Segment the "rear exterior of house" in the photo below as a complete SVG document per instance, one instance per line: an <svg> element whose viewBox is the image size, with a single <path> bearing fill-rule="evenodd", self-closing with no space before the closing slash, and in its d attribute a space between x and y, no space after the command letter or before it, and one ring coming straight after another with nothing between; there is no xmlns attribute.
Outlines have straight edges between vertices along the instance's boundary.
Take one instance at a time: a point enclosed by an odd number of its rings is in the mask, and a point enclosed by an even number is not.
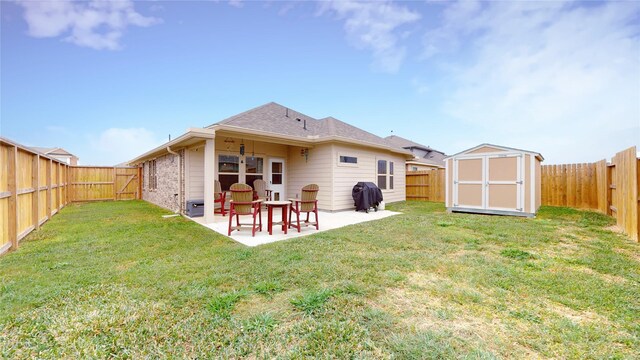
<svg viewBox="0 0 640 360"><path fill-rule="evenodd" d="M446 159L446 169L445 173L446 183L445 198L448 211L533 217L541 205L541 164L543 156L536 152L489 144L482 144L475 147L456 154Z"/></svg>
<svg viewBox="0 0 640 360"><path fill-rule="evenodd" d="M201 129L191 129L184 135L129 162L143 168L143 199L176 212L184 212L186 202L190 200L204 200L212 197L213 180L220 180L223 191L228 190L231 184L238 182L253 185L254 179L262 179L266 181L274 199L286 199L300 196L300 189L307 184L314 183L319 185L318 205L321 210L336 211L354 208L351 193L353 186L360 181L374 182L381 188L386 202L405 201L405 161L412 156L406 151L387 144L385 140L333 118L317 120L274 103L270 103ZM205 201L205 212L212 211L213 203L209 210Z"/></svg>

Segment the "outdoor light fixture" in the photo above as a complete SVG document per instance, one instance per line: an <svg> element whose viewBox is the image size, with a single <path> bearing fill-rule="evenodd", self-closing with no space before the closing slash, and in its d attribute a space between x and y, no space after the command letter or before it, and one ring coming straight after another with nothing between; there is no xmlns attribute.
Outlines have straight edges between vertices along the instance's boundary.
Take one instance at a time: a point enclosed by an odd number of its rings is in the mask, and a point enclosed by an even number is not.
<svg viewBox="0 0 640 360"><path fill-rule="evenodd" d="M243 142L243 139L240 145L240 154L242 157L245 153L245 146Z"/></svg>
<svg viewBox="0 0 640 360"><path fill-rule="evenodd" d="M301 156L305 158L305 162L309 161L308 160L309 153L309 149L307 148L302 148L301 151Z"/></svg>

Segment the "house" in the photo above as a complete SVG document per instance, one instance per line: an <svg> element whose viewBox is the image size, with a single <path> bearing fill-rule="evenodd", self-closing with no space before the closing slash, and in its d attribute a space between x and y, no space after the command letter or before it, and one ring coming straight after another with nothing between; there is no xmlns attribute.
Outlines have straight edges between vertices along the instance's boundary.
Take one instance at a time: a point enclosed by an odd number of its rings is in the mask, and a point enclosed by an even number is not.
<svg viewBox="0 0 640 360"><path fill-rule="evenodd" d="M231 184L238 182L252 185L255 179L265 179L272 192L273 200L300 197L300 189L305 185L313 183L319 184L318 205L321 210L332 211L353 209L352 188L359 181L375 182L382 190L386 202L405 201L405 161L414 157L409 151L391 145L384 139L332 117L316 119L278 104L271 102L203 128L191 128L184 134L129 161L130 165L143 167L143 199L177 212L184 212L186 200L211 199L205 202L205 223L213 222L213 196L214 180L220 180L223 190L228 190Z"/></svg>
<svg viewBox="0 0 640 360"><path fill-rule="evenodd" d="M414 158L406 162L406 171L414 171L439 169L445 169L445 164L444 159L446 156L443 152L433 149L428 146L422 145L396 135L392 135L385 138L390 144L407 150L414 154Z"/></svg>
<svg viewBox="0 0 640 360"><path fill-rule="evenodd" d="M61 161L69 165L73 166L77 166L79 158L62 148L56 147L52 148L40 147L29 147L35 151Z"/></svg>

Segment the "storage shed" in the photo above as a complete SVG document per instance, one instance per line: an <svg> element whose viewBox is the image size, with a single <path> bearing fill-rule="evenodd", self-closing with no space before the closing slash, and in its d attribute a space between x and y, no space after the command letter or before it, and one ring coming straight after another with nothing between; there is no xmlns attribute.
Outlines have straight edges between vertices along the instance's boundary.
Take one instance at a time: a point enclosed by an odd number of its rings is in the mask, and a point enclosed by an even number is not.
<svg viewBox="0 0 640 360"><path fill-rule="evenodd" d="M446 207L449 212L463 212L534 217L541 204L541 163L544 159L540 153L489 144L482 144L445 158L446 172Z"/></svg>

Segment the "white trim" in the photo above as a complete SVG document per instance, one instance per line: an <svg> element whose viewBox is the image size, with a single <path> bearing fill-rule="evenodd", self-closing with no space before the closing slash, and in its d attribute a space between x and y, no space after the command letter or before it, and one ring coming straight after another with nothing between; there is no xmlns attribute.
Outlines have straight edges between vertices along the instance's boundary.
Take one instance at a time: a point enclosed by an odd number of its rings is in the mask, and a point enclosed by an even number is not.
<svg viewBox="0 0 640 360"><path fill-rule="evenodd" d="M458 188L457 184L458 172L458 161L457 159L453 159L453 179L452 183L453 187L453 193L452 204L450 204L454 207L458 206Z"/></svg>
<svg viewBox="0 0 640 360"><path fill-rule="evenodd" d="M525 153L493 153L482 156L485 160L483 171L485 175L485 186L486 192L484 198L485 202L484 209L491 210L500 210L525 212L524 205L525 196L523 176L524 177L525 162L524 159ZM489 187L492 185L516 185L516 208L506 208L490 206ZM490 159L495 158L509 158L514 156L516 159L516 181L496 180L490 180Z"/></svg>
<svg viewBox="0 0 640 360"><path fill-rule="evenodd" d="M535 202L536 198L536 176L535 172L536 168L535 164L536 158L530 155L529 154L530 162L530 182L529 186L530 190L530 213L536 213L536 206Z"/></svg>
<svg viewBox="0 0 640 360"><path fill-rule="evenodd" d="M479 207L471 205L464 205L462 206L481 209L485 207L485 199L486 195L484 183L485 183L485 161L486 157L473 154L460 158L454 158L454 176L453 180L454 192L454 197L453 201L452 206L456 207L461 206L459 203L459 192L458 185L481 185L481 206ZM482 160L482 176L481 180L477 180L473 181L469 180L459 180L459 160Z"/></svg>
<svg viewBox="0 0 640 360"><path fill-rule="evenodd" d="M489 180L490 176L489 174L490 170L489 163L489 156L483 156L482 175L482 184L483 182L482 191L482 208L485 209L489 208Z"/></svg>
<svg viewBox="0 0 640 360"><path fill-rule="evenodd" d="M490 185L517 185L514 183L518 181L498 181L492 180L491 182L490 180Z"/></svg>
<svg viewBox="0 0 640 360"><path fill-rule="evenodd" d="M452 206L452 203L449 202L449 188L451 185L449 181L449 160L446 160L445 163L445 204L448 208L448 206Z"/></svg>
<svg viewBox="0 0 640 360"><path fill-rule="evenodd" d="M264 179L265 176L263 174L263 179L267 182L268 189L272 190L272 200L274 200L276 192L280 193L280 200L283 201L287 200L289 198L287 192L287 162L284 157L268 157L266 161L266 179ZM282 177L281 184L275 186L281 187L281 191L277 191L273 188L272 179L272 162L282 163L282 172L280 173Z"/></svg>
<svg viewBox="0 0 640 360"><path fill-rule="evenodd" d="M338 152L337 153L337 166L358 168L359 166L359 160L358 156L348 155L344 153ZM349 157L354 158L356 159L356 163L344 163L340 161L341 156L342 157Z"/></svg>
<svg viewBox="0 0 640 360"><path fill-rule="evenodd" d="M204 156L204 194L204 215L205 223L213 223L214 219L214 204L212 200L214 197L214 183L217 163L216 161L215 138L205 139ZM179 207L183 207L181 203Z"/></svg>
<svg viewBox="0 0 640 360"><path fill-rule="evenodd" d="M380 157L376 156L375 159L374 169L375 183L378 187L380 187L378 183L378 176L385 176L386 180L386 189L379 188L384 193L394 193L396 190L396 185L395 178L397 170L396 169L395 161L390 158L386 157ZM378 174L378 161L386 161L386 172L383 174ZM394 178L393 189L389 189L392 176ZM394 172L395 173L391 174L391 169L390 167L393 162ZM401 165L404 166L404 164ZM406 192L405 195L406 198Z"/></svg>
<svg viewBox="0 0 640 360"><path fill-rule="evenodd" d="M470 152L474 151L483 147L487 147L508 152L526 153L534 155L542 160L544 160L543 156L539 153L532 151L503 146L486 143L481 144L476 146L454 154L448 156L443 159L444 160L455 157L458 157ZM490 153L482 153L474 154L472 155L485 154L494 154L497 152L492 152Z"/></svg>

